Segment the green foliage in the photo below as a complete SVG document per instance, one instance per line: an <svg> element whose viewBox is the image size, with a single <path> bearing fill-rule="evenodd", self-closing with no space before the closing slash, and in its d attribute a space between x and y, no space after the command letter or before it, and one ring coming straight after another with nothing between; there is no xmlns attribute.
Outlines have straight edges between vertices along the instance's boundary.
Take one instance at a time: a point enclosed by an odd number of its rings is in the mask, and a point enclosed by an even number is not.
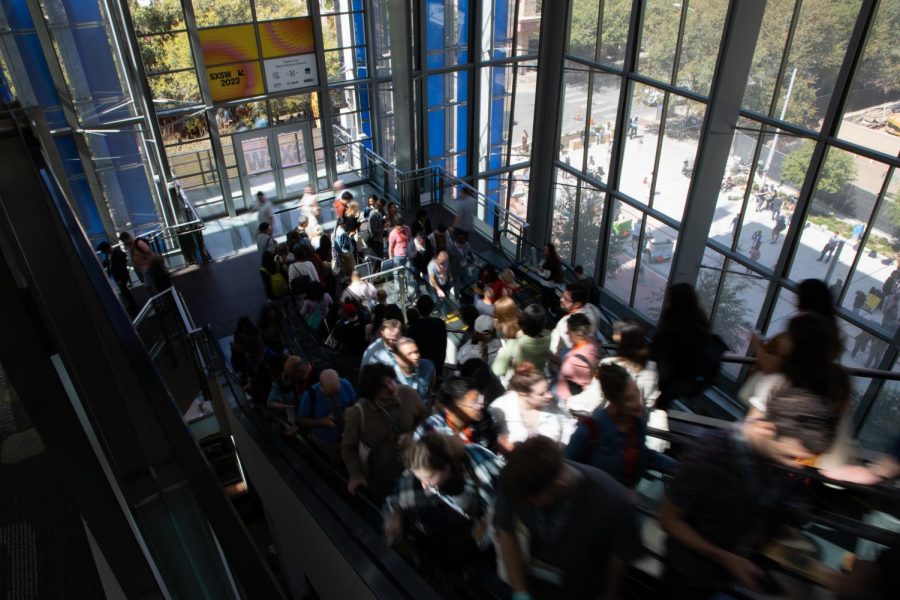
<svg viewBox="0 0 900 600"><path fill-rule="evenodd" d="M749 331L753 325L746 320L749 316L745 298L745 291L750 287L750 278L736 275L728 275L724 285L721 290L714 320L714 330L732 350L737 351L746 346ZM716 297L717 288L720 278L720 273L712 269L701 269L695 289L702 305L708 314L711 310L712 299Z"/></svg>
<svg viewBox="0 0 900 600"><path fill-rule="evenodd" d="M603 5L602 23L598 33L598 22L602 19L599 12L600 6L599 0L575 0L572 11L571 24L569 36L569 52L578 56L614 62L621 60L626 45L632 0L606 0Z"/></svg>
<svg viewBox="0 0 900 600"><path fill-rule="evenodd" d="M829 194L835 194L843 190L846 185L856 177L857 168L852 155L846 152L833 149L829 154L821 170L817 184L817 192ZM791 154L786 157L782 166L782 178L799 189L805 178L814 147L814 142L807 140L797 147Z"/></svg>
<svg viewBox="0 0 900 600"><path fill-rule="evenodd" d="M896 238L900 239L900 200L896 194L888 193L885 198L885 209L888 219L893 227L893 233Z"/></svg>

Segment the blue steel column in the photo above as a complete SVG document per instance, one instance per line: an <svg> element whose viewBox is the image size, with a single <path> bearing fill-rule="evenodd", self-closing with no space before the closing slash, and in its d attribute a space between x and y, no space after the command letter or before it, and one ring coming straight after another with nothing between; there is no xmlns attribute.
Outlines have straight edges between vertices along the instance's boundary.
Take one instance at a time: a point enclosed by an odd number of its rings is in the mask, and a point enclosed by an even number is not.
<svg viewBox="0 0 900 600"><path fill-rule="evenodd" d="M64 172L58 175L68 181L74 209L89 238L95 242L105 238L113 239L116 232L112 223L101 185L97 177L84 136L79 130L79 125L65 81L46 31L37 31L26 0L12 0L0 4L0 8L10 29L11 42L6 57L20 101L26 107L40 108L53 134L52 139L42 140L47 151L57 150ZM12 96L8 91L4 95Z"/></svg>

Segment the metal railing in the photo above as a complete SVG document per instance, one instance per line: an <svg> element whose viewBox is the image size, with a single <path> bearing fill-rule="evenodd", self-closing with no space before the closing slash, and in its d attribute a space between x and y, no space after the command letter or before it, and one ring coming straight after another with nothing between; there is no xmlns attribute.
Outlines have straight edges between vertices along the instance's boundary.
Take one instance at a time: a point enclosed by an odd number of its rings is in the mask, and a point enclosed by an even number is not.
<svg viewBox="0 0 900 600"><path fill-rule="evenodd" d="M407 307L415 302L416 296L416 278L407 266L401 265L382 270L367 276L361 277L361 280L386 291L388 295L388 302L398 304L402 312L405 322ZM388 259L381 264L384 264L393 259Z"/></svg>
<svg viewBox="0 0 900 600"><path fill-rule="evenodd" d="M141 233L141 237L148 241L155 253L163 257L168 270L183 265L182 261L176 261L175 257L181 252L185 263L195 259L195 255L199 252L202 261L207 255L202 240L202 235L198 235L205 227L205 223L177 180L174 193L181 205L181 214L176 214L176 218L180 217L184 220L173 225L161 226Z"/></svg>
<svg viewBox="0 0 900 600"><path fill-rule="evenodd" d="M180 368L176 345L180 342L187 353L194 374L204 399L211 400L211 395L207 380L218 367L215 360L216 355L212 346L214 342L203 328L196 326L182 296L173 286L149 298L132 322L148 352L154 361L164 352L168 355L172 368Z"/></svg>
<svg viewBox="0 0 900 600"><path fill-rule="evenodd" d="M475 231L496 247L501 247L508 253L513 253L517 261L521 260L522 245L528 226L526 221L468 183L438 166L430 166L411 171L402 171L367 147L363 141L351 141L342 147L350 148L353 160L358 160L359 167L350 171L399 204L402 210L408 210L417 206L438 204L453 214L457 213L456 201L461 190L466 189L476 201Z"/></svg>

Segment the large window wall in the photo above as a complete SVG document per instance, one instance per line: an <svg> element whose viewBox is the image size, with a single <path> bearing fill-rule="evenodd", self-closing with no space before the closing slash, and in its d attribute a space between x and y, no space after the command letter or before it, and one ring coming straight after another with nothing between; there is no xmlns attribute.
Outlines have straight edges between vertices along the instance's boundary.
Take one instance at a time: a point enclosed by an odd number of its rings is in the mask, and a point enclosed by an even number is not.
<svg viewBox="0 0 900 600"><path fill-rule="evenodd" d="M896 369L900 267L900 168L897 117L900 101L897 55L890 40L900 21L900 0L877 1L873 16L861 0L772 0L767 2L725 170L717 196L689 197L720 50L732 41L722 36L729 3L725 0L691 1L571 0L558 125L559 143L552 189L554 212L549 236L567 261L595 272L609 296L607 302L652 324L657 320L665 290L671 282L673 261L684 247L701 248L703 258L695 284L715 327L735 353L746 353L751 332L757 328L769 335L782 331L795 311L794 289L806 277L826 280L836 299L846 350L842 363L858 367ZM889 419L894 431L900 424L900 405L895 387L877 379L855 378L854 388L862 441L873 447L885 441L875 420ZM682 236L686 224L711 204L715 206L708 236ZM630 28L634 10L637 29Z"/></svg>
<svg viewBox="0 0 900 600"><path fill-rule="evenodd" d="M424 43L420 60L423 70L423 96L425 109L422 130L425 163L440 167L461 178L474 178L478 190L486 196L489 203L511 211L522 218L526 218L537 77L537 55L539 46L542 2L535 0L496 0L480 3L463 0L426 0L420 9ZM489 211L481 217L489 221L493 215Z"/></svg>
<svg viewBox="0 0 900 600"><path fill-rule="evenodd" d="M361 0L193 0L185 3L178 0L128 0L143 66L159 119L161 138L172 173L206 218L222 215L228 209L240 211L250 207L253 192L262 190L279 201L300 195L306 185L326 190L336 178L347 177L360 166L359 149L351 146L360 141L372 149L374 134L371 121L373 111L367 31L369 6ZM197 77L204 74L204 65L197 66L201 38L215 27L250 25L251 45L265 53L265 40L252 32L265 30L277 32L298 17L311 17L319 84L283 91L268 89L265 77L257 96L217 102Z"/></svg>

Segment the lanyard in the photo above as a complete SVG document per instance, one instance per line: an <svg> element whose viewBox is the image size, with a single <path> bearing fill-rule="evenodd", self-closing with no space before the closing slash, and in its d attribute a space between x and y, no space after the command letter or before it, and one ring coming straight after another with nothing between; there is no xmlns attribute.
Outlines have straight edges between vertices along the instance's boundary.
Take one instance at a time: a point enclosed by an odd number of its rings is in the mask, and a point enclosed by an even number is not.
<svg viewBox="0 0 900 600"><path fill-rule="evenodd" d="M400 431L398 426L395 420L391 416L385 408L380 405L377 401L373 401L372 403L380 412L383 416L387 422L392 431L395 435L399 435Z"/></svg>

